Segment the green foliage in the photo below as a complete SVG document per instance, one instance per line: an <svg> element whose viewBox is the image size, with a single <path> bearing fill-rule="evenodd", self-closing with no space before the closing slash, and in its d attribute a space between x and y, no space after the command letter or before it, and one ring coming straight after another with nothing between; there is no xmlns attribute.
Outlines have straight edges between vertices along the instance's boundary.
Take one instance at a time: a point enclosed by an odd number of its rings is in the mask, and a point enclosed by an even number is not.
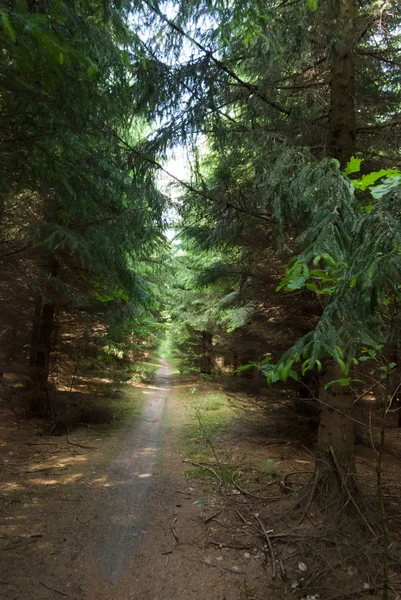
<svg viewBox="0 0 401 600"><path fill-rule="evenodd" d="M31 297L41 298L43 305L57 305L56 318L62 318L65 313L75 312L78 320L88 318L93 328L93 336L108 353L121 358L136 352L144 345L152 346L160 335L159 260L165 250L163 212L166 200L158 189L153 166L137 152L148 131L148 123L139 110L134 112L135 96L133 82L137 75L137 62L143 55L142 45L131 26L132 1L112 3L95 0L75 2L42 0L33 3L9 1L1 4L0 13L0 39L2 44L0 111L0 210L2 221L1 242L5 251L2 265L8 268L7 256L26 252L28 266L21 276Z"/></svg>

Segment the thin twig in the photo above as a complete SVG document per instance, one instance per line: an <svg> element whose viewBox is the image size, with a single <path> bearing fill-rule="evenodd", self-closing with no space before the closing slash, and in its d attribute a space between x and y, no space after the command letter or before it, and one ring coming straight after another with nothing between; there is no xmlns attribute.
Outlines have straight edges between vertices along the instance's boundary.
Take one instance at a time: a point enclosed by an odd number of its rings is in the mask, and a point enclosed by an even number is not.
<svg viewBox="0 0 401 600"><path fill-rule="evenodd" d="M10 501L6 503L6 504L1 507L0 506L0 511L4 510L6 508L11 504L14 502L19 502L16 500L10 500Z"/></svg>
<svg viewBox="0 0 401 600"><path fill-rule="evenodd" d="M243 523L247 525L248 523L241 513L240 512L239 510L235 509L235 511L240 518L243 522Z"/></svg>
<svg viewBox="0 0 401 600"><path fill-rule="evenodd" d="M334 463L341 478L342 483L347 494L349 499L355 508L365 524L369 531L373 535L377 535L373 529L368 522L366 518L363 514L360 508L351 493L348 487L346 482L346 478L343 473L341 468L337 460L334 450L332 446L330 446L330 452Z"/></svg>
<svg viewBox="0 0 401 600"><path fill-rule="evenodd" d="M219 482L220 487L222 484L222 480L220 476L218 474L213 468L194 461L187 459L183 459L182 462L184 462L189 463L202 469L208 470L212 472Z"/></svg>
<svg viewBox="0 0 401 600"><path fill-rule="evenodd" d="M312 502L315 494L316 488L319 478L320 474L318 470L317 470L314 476L311 491L305 509L301 518L297 524L297 525L301 525L307 515Z"/></svg>
<svg viewBox="0 0 401 600"><path fill-rule="evenodd" d="M170 529L177 544L179 543L179 539L175 530L175 525L178 519L176 516L173 521L172 525Z"/></svg>
<svg viewBox="0 0 401 600"><path fill-rule="evenodd" d="M225 505L222 509L208 517L204 519L204 523L206 524L212 520L214 519L221 514L222 514L226 507Z"/></svg>
<svg viewBox="0 0 401 600"><path fill-rule="evenodd" d="M85 445L71 441L70 437L67 434L67 439L68 443L75 446L86 449L97 449L97 447Z"/></svg>
<svg viewBox="0 0 401 600"><path fill-rule="evenodd" d="M246 490L245 490L236 483L234 477L234 473L232 476L232 482L233 484L242 494L247 495L254 498L258 500L282 500L284 496L271 497L259 496L250 492Z"/></svg>
<svg viewBox="0 0 401 600"><path fill-rule="evenodd" d="M32 470L22 471L22 473L26 473L30 474L52 470L66 470L69 468L66 466L52 466L54 467L41 468Z"/></svg>
<svg viewBox="0 0 401 600"><path fill-rule="evenodd" d="M257 514L253 513L253 514L255 518L258 522L261 528L264 535L266 541L268 545L271 557L272 573L272 577L273 581L275 579L277 574L277 570L276 559L273 546L267 531L263 523Z"/></svg>
<svg viewBox="0 0 401 600"><path fill-rule="evenodd" d="M23 543L17 542L16 544L7 546L3 548L0 549L0 551L4 551L11 550L17 548L21 548L33 543L37 542L39 540L36 538L34 539L30 539L30 540Z"/></svg>
<svg viewBox="0 0 401 600"><path fill-rule="evenodd" d="M236 545L236 546L220 542L216 542L216 541L211 540L207 542L209 544L217 547L230 549L237 550L247 550L252 549L253 546L249 544L247 545Z"/></svg>
<svg viewBox="0 0 401 600"><path fill-rule="evenodd" d="M56 446L57 448L58 444L56 443L49 442L43 443L39 443L27 442L27 445L32 446Z"/></svg>
<svg viewBox="0 0 401 600"><path fill-rule="evenodd" d="M217 455L217 453L215 447L203 422L201 416L199 409L195 413L200 427L205 437L207 442L211 449L220 473L221 481L223 481L224 477L221 463Z"/></svg>
<svg viewBox="0 0 401 600"><path fill-rule="evenodd" d="M48 585L47 584L40 580L39 583L44 586L44 587L57 593L65 597L70 598L70 596L66 593L58 589Z"/></svg>

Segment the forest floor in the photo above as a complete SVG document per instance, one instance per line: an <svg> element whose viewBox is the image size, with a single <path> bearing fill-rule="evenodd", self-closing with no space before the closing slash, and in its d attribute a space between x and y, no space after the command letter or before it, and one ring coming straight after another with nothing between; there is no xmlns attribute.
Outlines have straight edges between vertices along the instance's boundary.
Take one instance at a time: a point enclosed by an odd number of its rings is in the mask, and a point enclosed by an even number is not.
<svg viewBox="0 0 401 600"><path fill-rule="evenodd" d="M63 597L75 600L251 600L360 598L375 598L376 566L363 548L355 549L354 533L344 527L339 543L323 550L319 536L319 524L315 522L314 535L306 527L291 534L285 514L293 505L292 494L306 482L313 470L312 442L307 430L300 437L298 420L277 404L262 418L259 406L235 400L227 396L217 383L180 376L161 360L153 384L124 384L114 399L125 411L125 418L113 425L79 427L69 435L43 436L43 422L20 418L5 405L1 407L0 443L2 447L0 523L0 598L7 600L49 600ZM359 470L370 473L372 458L365 447L358 458ZM400 481L398 461L389 454L386 467L392 479Z"/></svg>

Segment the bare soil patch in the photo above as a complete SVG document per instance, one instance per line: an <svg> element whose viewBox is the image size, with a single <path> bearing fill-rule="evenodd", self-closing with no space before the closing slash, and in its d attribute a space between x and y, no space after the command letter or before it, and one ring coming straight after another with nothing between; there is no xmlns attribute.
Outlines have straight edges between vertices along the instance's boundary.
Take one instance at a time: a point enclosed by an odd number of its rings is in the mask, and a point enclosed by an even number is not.
<svg viewBox="0 0 401 600"><path fill-rule="evenodd" d="M2 406L0 440L2 446L0 526L0 597L6 600L49 600L62 597L90 600L204 600L242 600L380 598L381 566L380 543L348 519L334 514L331 521L314 506L294 506L308 488L314 462L313 447L314 435L279 395L267 398L265 403L237 394L229 399L216 382L196 381L173 375L163 422L163 446L153 474L154 483L147 500L149 516L141 541L123 574L114 582L107 581L99 561L99 530L111 482L109 465L127 445L134 413L117 427L87 425L66 436L43 436L43 422L25 419ZM398 533L400 468L397 456L401 450L398 430L393 429L385 459L387 506L392 509L391 598L395 600L401 588ZM367 498L374 490L374 457L369 446L358 446L358 473ZM150 384L123 385L120 401L140 402L155 391ZM120 550L111 543L109 552ZM116 516L125 519L116 506Z"/></svg>

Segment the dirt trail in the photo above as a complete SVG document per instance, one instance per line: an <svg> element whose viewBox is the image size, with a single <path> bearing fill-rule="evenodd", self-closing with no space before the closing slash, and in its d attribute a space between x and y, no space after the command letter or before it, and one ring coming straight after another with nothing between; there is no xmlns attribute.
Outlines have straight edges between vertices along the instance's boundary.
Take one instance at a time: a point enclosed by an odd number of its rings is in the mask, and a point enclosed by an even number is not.
<svg viewBox="0 0 401 600"><path fill-rule="evenodd" d="M42 435L43 423L18 418L0 405L0 435L3 457L0 461L0 598L6 600L52 600L63 597L73 600L237 600L244 598L244 578L253 577L259 561L246 561L241 553L234 556L231 550L214 547L207 543L207 537L215 530L212 522L204 523L205 515L213 514L218 506L208 483L186 477L185 449L180 439L190 419L185 405L194 383L170 376L168 365L163 361L152 385L127 386L120 392L129 396L132 392L146 398L141 416L132 424L125 422L121 428L79 428L69 436L50 437Z"/></svg>
<svg viewBox="0 0 401 600"><path fill-rule="evenodd" d="M122 451L113 463L106 477L104 501L93 508L97 523L97 536L91 540L86 548L86 568L79 575L80 580L85 582L85 600L237 600L241 596L239 584L244 575L227 572L222 568L212 568L207 564L210 553L205 550L204 542L207 529L203 523L204 514L197 501L204 493L202 483L186 479L184 472L187 467L182 461L184 457L179 439L188 417L185 407L174 391L179 387L190 388L192 384L170 383L168 366L165 362L155 378L155 390L149 390L149 398L140 422L136 424ZM160 417L163 411L163 421L160 427ZM159 459L157 449L161 443Z"/></svg>
<svg viewBox="0 0 401 600"><path fill-rule="evenodd" d="M129 567L132 557L146 530L150 512L149 498L154 479L154 467L161 441L161 420L166 398L169 390L169 368L163 357L161 366L158 370L142 416L135 424L126 442L124 448L110 466L108 478L106 499L97 520L98 526L98 551L102 574L109 583L115 584Z"/></svg>

